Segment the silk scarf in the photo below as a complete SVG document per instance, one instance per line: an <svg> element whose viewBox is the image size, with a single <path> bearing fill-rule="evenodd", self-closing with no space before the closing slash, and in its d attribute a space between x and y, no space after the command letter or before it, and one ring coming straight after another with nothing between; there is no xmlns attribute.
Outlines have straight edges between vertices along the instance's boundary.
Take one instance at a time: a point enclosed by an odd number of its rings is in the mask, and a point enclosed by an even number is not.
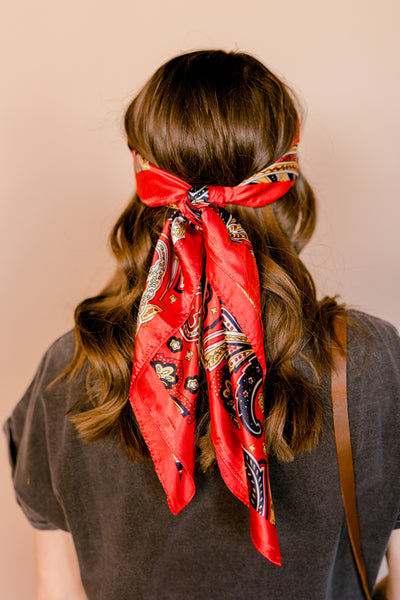
<svg viewBox="0 0 400 600"><path fill-rule="evenodd" d="M250 508L250 535L257 550L272 563L281 565L269 479L264 427L263 385L266 371L258 271L251 244L243 228L224 207L228 204L239 204L254 207L264 206L282 197L294 183L298 173L297 140L288 152L272 165L234 187L207 186L192 188L187 183L155 166L134 152L137 192L141 201L150 206L172 205L177 209L166 223L158 240L138 312L130 397L132 407L153 460L158 477L166 493L170 510L176 515L189 503L194 494L196 403L200 384L199 367L202 354L205 365L213 443L220 472L227 486L236 497Z"/></svg>

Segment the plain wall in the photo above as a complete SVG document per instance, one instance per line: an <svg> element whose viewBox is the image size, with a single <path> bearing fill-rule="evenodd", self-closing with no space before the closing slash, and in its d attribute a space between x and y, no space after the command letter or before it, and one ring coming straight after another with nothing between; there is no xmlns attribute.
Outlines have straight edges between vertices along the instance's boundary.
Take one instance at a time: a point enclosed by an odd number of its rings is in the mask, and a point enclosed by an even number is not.
<svg viewBox="0 0 400 600"><path fill-rule="evenodd" d="M97 292L110 276L113 263L106 240L114 221L131 196L134 184L131 160L121 128L122 114L130 98L160 64L177 53L200 48L240 49L254 54L294 87L307 109L300 150L301 164L319 198L320 214L317 232L304 257L319 286L320 294L339 293L347 303L399 324L399 238L400 206L397 182L400 130L398 112L400 104L399 61L399 4L393 0L338 0L334 3L321 0L252 1L247 2L206 0L199 2L177 0L142 2L123 0L10 0L2 5L1 24L1 246L2 279L1 301L2 389L0 415L2 423L28 384L47 345L73 325L73 308L84 297ZM1 497L0 598L33 600L34 576L31 529L14 500L4 444L1 455Z"/></svg>

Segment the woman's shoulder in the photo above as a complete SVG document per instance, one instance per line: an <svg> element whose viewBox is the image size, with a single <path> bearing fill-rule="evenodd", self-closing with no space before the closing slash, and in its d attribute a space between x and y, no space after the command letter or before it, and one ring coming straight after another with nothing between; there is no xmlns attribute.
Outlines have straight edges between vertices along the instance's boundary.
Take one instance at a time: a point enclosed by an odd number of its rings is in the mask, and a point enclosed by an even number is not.
<svg viewBox="0 0 400 600"><path fill-rule="evenodd" d="M347 365L349 397L350 405L369 418L375 415L378 420L378 412L381 416L386 413L385 419L392 424L396 421L400 426L400 338L396 329L391 323L377 317L351 309L348 313L348 355Z"/></svg>
<svg viewBox="0 0 400 600"><path fill-rule="evenodd" d="M47 377L53 379L65 369L72 360L75 353L76 345L76 339L74 330L69 330L58 338L48 347L43 356L40 367L46 372Z"/></svg>
<svg viewBox="0 0 400 600"><path fill-rule="evenodd" d="M351 356L357 354L365 359L369 356L375 360L380 359L385 359L391 355L395 363L397 358L397 367L400 368L400 338L396 327L387 321L380 318L355 309L347 310L348 320L348 341L349 351Z"/></svg>
<svg viewBox="0 0 400 600"><path fill-rule="evenodd" d="M74 357L77 344L74 330L70 330L59 337L49 346L42 359L33 381L37 391L30 395L39 395L47 411L50 406L53 410L57 405L59 412L69 411L80 397L85 394L86 388L86 382L87 366L83 365L81 369L76 372L71 371L67 369Z"/></svg>
<svg viewBox="0 0 400 600"><path fill-rule="evenodd" d="M27 415L36 412L47 413L50 408L54 418L56 410L62 416L73 404L73 399L76 394L76 386L82 388L81 373L73 381L68 376L60 377L74 357L76 345L74 330L70 330L55 340L46 350L30 383L22 397L14 409L12 416L12 421L23 423Z"/></svg>
<svg viewBox="0 0 400 600"><path fill-rule="evenodd" d="M367 330L371 335L376 334L380 336L391 338L392 337L398 337L398 333L396 327L389 322L379 317L369 314L357 309L350 308L347 312L349 319L350 328L352 324L357 324Z"/></svg>

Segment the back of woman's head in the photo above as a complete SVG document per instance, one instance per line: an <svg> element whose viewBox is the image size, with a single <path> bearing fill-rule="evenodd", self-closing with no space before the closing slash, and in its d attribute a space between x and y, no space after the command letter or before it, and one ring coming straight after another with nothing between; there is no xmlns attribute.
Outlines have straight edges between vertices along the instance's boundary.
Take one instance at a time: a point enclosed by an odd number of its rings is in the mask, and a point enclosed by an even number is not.
<svg viewBox="0 0 400 600"><path fill-rule="evenodd" d="M292 94L283 83L260 62L247 54L212 50L194 52L175 57L157 70L129 106L125 116L125 126L129 145L150 162L194 186L234 186L278 160L290 149L298 133L299 120ZM245 229L252 244L259 271L267 369L265 392L266 439L268 450L283 460L290 460L295 455L315 447L321 430L322 414L316 381L333 366L329 342L334 316L342 311L332 299L317 301L313 280L298 255L314 230L316 214L314 194L300 171L295 183L284 196L272 204L258 208L228 205L228 209ZM88 360L93 375L89 389L94 407L72 417L82 435L91 442L108 433L117 434L133 460L146 454L147 450L129 404L128 396L138 310L157 240L173 207L147 207L136 194L118 220L111 235L111 245L119 265L115 276L101 294L83 301L76 309L77 352L68 370L74 374ZM197 432L203 467L209 466L213 459L206 399L198 405L204 414ZM310 349L316 382L311 382L296 370L295 364L306 348Z"/></svg>
<svg viewBox="0 0 400 600"><path fill-rule="evenodd" d="M268 69L259 61L248 54L215 50L203 50L177 56L160 67L143 87L127 109L125 117L125 127L129 145L152 163L180 178L192 186L213 185L234 186L279 159L290 148L298 134L299 120L293 93ZM266 231L278 231L298 254L313 234L316 219L315 198L309 185L300 172L295 184L279 202L258 210L240 206L230 208L231 212L240 219L261 258L265 242L271 245L265 235ZM165 219L165 210L151 209L152 227L158 230ZM146 221L147 209L141 217Z"/></svg>
<svg viewBox="0 0 400 600"><path fill-rule="evenodd" d="M283 83L256 59L246 54L216 50L192 52L173 58L158 69L129 106L125 119L126 131L130 145L147 159L161 168L179 177L192 186L203 185L217 185L234 186L282 156L292 144L296 135L298 116L293 100Z"/></svg>

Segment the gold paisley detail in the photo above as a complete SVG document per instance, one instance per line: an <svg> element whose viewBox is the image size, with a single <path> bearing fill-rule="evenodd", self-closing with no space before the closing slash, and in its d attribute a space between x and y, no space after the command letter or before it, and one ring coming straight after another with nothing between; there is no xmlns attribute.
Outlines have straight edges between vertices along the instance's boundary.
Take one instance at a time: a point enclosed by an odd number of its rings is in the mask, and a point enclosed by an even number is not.
<svg viewBox="0 0 400 600"><path fill-rule="evenodd" d="M160 379L166 381L170 383L174 383L175 381L174 368L171 366L167 366L163 367L159 364L156 364L155 367L156 372Z"/></svg>
<svg viewBox="0 0 400 600"><path fill-rule="evenodd" d="M232 385L231 381L227 380L225 382L225 387L222 393L223 396L227 399L232 398L233 395L232 390Z"/></svg>
<svg viewBox="0 0 400 600"><path fill-rule="evenodd" d="M208 369L212 369L215 365L217 365L226 353L226 344L222 344L222 345L208 352L205 356L206 366Z"/></svg>
<svg viewBox="0 0 400 600"><path fill-rule="evenodd" d="M154 317L156 313L161 312L161 308L155 305L149 304L148 304L145 308L141 316L141 320L143 323L150 320Z"/></svg>
<svg viewBox="0 0 400 600"><path fill-rule="evenodd" d="M247 350L243 350L240 354L235 355L229 359L229 366L231 371L239 366L244 362L248 361L249 356L253 355L254 351L251 349Z"/></svg>

